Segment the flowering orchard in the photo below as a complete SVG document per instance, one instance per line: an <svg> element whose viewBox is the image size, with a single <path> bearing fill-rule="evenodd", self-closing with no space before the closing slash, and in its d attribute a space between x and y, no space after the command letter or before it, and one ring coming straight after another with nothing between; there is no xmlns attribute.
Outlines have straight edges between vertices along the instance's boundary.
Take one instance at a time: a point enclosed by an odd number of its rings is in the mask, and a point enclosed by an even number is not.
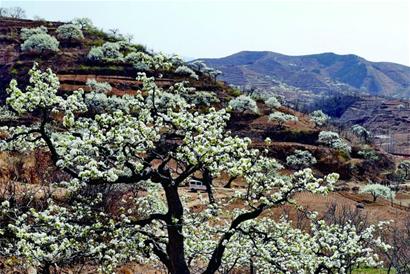
<svg viewBox="0 0 410 274"><path fill-rule="evenodd" d="M71 179L50 183L50 187L65 190L64 199L56 200L51 197L40 206L5 193L0 199L0 256L17 258L20 264L35 266L46 273L51 265L72 266L85 261L97 263L101 272L112 273L117 266L130 261L166 267L170 273L227 273L233 269L253 267L260 273L346 273L359 263L374 266L381 264L375 252L378 247L389 248L375 235L381 224L359 231L352 223L330 225L319 219L315 213L309 213L311 228L308 232L297 229L284 219L277 221L261 216L267 209L293 202L292 197L296 192L329 193L339 176L333 173L317 179L310 169L304 169L287 176L279 175L280 166L274 159L266 157L265 152L249 148L252 140L233 136L224 129L230 117L225 109L210 108L200 111L187 99L194 96L193 90L180 83L165 89L159 88L153 79L140 74L138 80L141 84L140 93L118 97L93 92L85 94L81 89L65 95L58 94L59 80L51 70L41 71L34 66L30 73L30 84L22 90L13 79L8 90L7 106L20 116L33 117L33 123L0 128L7 136L0 143L0 150L19 151L42 149L49 151L53 163ZM223 173L242 177L246 182L246 190L225 199L216 199L213 181ZM200 200L202 211L194 210L187 205L187 197L182 194L182 187L194 176L200 177L207 190L207 197ZM118 214L111 213L106 207L113 189L124 189L138 193L124 200ZM90 110L96 101L99 105Z"/></svg>

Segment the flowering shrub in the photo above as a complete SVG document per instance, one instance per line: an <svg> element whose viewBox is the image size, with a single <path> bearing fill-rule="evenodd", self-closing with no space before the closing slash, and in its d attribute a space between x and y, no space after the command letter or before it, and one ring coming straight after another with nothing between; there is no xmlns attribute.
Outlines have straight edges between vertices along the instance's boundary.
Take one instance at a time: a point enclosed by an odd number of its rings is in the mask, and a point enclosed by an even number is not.
<svg viewBox="0 0 410 274"><path fill-rule="evenodd" d="M328 122L329 118L330 117L321 111L323 110L315 110L317 111L313 111L310 115L310 118L313 123L314 123L316 127L320 127L324 125Z"/></svg>
<svg viewBox="0 0 410 274"><path fill-rule="evenodd" d="M353 133L354 134L359 138L365 142L366 143L368 143L370 139L371 135L369 131L365 128L359 125L353 125L351 129Z"/></svg>
<svg viewBox="0 0 410 274"><path fill-rule="evenodd" d="M71 20L71 24L73 24L79 27L81 31L82 30L87 30L87 31L95 29L95 25L94 27L92 20L88 18L84 17L82 18L73 18L75 19Z"/></svg>
<svg viewBox="0 0 410 274"><path fill-rule="evenodd" d="M20 37L22 40L26 40L33 35L40 34L47 34L48 31L46 27L42 26L34 28L22 28L21 30Z"/></svg>
<svg viewBox="0 0 410 274"><path fill-rule="evenodd" d="M186 99L191 103L195 105L199 105L208 106L208 107L215 103L219 103L220 101L217 96L213 93L205 91L196 91L191 97Z"/></svg>
<svg viewBox="0 0 410 274"><path fill-rule="evenodd" d="M233 109L231 110L242 112L258 113L259 111L256 102L250 97L245 95L241 95L233 99L229 102L229 106Z"/></svg>
<svg viewBox="0 0 410 274"><path fill-rule="evenodd" d="M200 73L201 74L206 75L214 79L216 79L222 72L213 68L207 66L203 61L197 60L195 61L190 63L187 65L195 71Z"/></svg>
<svg viewBox="0 0 410 274"><path fill-rule="evenodd" d="M0 121L5 121L12 120L16 118L18 117L11 111L6 107L8 106L0 106Z"/></svg>
<svg viewBox="0 0 410 274"><path fill-rule="evenodd" d="M283 127L283 125L287 122L291 121L296 122L298 121L298 117L292 115L277 111L275 111L269 115L269 120L274 121L279 124L279 127Z"/></svg>
<svg viewBox="0 0 410 274"><path fill-rule="evenodd" d="M130 52L125 58L125 62L133 65L133 67L139 71L149 71L150 69L150 64L152 63L152 59L151 56L145 53L141 52Z"/></svg>
<svg viewBox="0 0 410 274"><path fill-rule="evenodd" d="M139 72L156 70L165 71L175 70L179 69L177 73L188 75L193 78L197 78L196 73L189 68L185 66L183 61L178 55L166 55L162 53L148 53L144 46L132 44L124 40L114 42L107 42L99 47L92 47L87 57L90 61L111 62L113 61L132 65Z"/></svg>
<svg viewBox="0 0 410 274"><path fill-rule="evenodd" d="M157 70L168 71L177 66L181 64L182 62L180 58L176 56L168 56L161 53L150 55L140 51L132 52L128 54L125 58L125 62L133 65L136 70L142 71Z"/></svg>
<svg viewBox="0 0 410 274"><path fill-rule="evenodd" d="M24 41L21 45L21 51L31 51L39 53L43 53L45 51L54 51L54 52L58 51L59 43L54 37L47 34L47 27L42 26L35 28L21 28L20 38Z"/></svg>
<svg viewBox="0 0 410 274"><path fill-rule="evenodd" d="M106 42L100 47L92 47L89 52L87 57L89 60L96 61L122 61L123 55L120 51L121 46L119 43L115 42Z"/></svg>
<svg viewBox="0 0 410 274"><path fill-rule="evenodd" d="M22 264L36 266L46 273L50 265L71 266L88 258L100 266L100 272L112 273L116 266L130 261L164 267L171 273L215 273L222 269L247 267L251 258L260 273L281 272L319 273L323 272L346 273L357 263L374 266L379 263L374 249L385 244L374 237L377 225L358 232L352 224L329 225L313 216L311 233L295 229L285 220L274 221L260 216L266 210L288 203L298 191L325 194L332 190L339 176L333 173L321 178L315 177L310 169L301 170L287 176L281 175L277 161L267 157L264 152L250 148L251 140L231 135L225 128L230 116L226 110L210 108L200 113L183 97L193 90L180 83L166 89L157 86L154 79L142 74L137 78L142 84L140 93L121 97L95 92L85 95L81 89L68 94L58 94L59 82L57 76L50 70L43 72L34 67L30 72L30 85L22 91L13 79L8 90L7 105L21 115L39 115L32 124L1 128L10 136L0 141L0 150L23 151L42 149L49 151L53 163L64 173L67 180L54 182L49 188L64 190L66 199L55 201L51 195L40 207L34 204L17 204L18 199L5 195L0 197L0 253L2 257L20 258ZM223 173L242 177L247 184L246 191L238 191L229 199L217 199L212 181ZM207 190L207 197L198 197L200 211L191 208L181 193L181 187L195 176L199 176ZM144 190L144 195L124 196L118 201L119 213L115 215L107 209L108 202L114 197L111 192L116 187L130 191ZM111 101L100 105L101 111L91 114L87 100L94 95L101 95L102 102Z"/></svg>
<svg viewBox="0 0 410 274"><path fill-rule="evenodd" d="M316 164L317 162L316 158L308 151L300 150L295 150L293 154L286 157L286 164L290 167L294 168L295 169L300 169L309 167L312 165Z"/></svg>
<svg viewBox="0 0 410 274"><path fill-rule="evenodd" d="M358 155L359 155L368 161L373 162L377 161L379 158L379 157L376 152L371 148L367 147L363 149L359 151L358 150Z"/></svg>
<svg viewBox="0 0 410 274"><path fill-rule="evenodd" d="M265 103L270 109L275 109L281 107L281 103L279 101L276 97L272 96L273 97L268 97L270 98L266 100Z"/></svg>
<svg viewBox="0 0 410 274"><path fill-rule="evenodd" d="M59 51L59 43L57 39L56 38L45 33L41 34L34 34L28 37L21 46L21 50L24 51L31 51L39 53L43 53L45 51L50 51L55 52Z"/></svg>
<svg viewBox="0 0 410 274"><path fill-rule="evenodd" d="M59 39L72 40L80 40L84 39L84 37L83 33L78 25L74 24L65 24L60 26L59 26L56 31L57 32L57 36Z"/></svg>
<svg viewBox="0 0 410 274"><path fill-rule="evenodd" d="M369 193L371 194L373 198L373 202L375 202L379 196L389 200L394 198L395 194L389 187L381 185L382 184L369 184L365 186L360 190L360 193Z"/></svg>
<svg viewBox="0 0 410 274"><path fill-rule="evenodd" d="M180 63L180 59L176 56L172 56L170 57L162 53L156 53L158 54L153 54L151 61L149 64L150 68L156 70L162 70L167 71L171 69L174 65L175 60L179 65Z"/></svg>
<svg viewBox="0 0 410 274"><path fill-rule="evenodd" d="M121 46L119 43L113 42L107 42L103 44L101 48L103 52L104 56L105 59L110 60L120 60L123 56L121 52L120 51Z"/></svg>
<svg viewBox="0 0 410 274"><path fill-rule="evenodd" d="M344 152L348 154L351 152L351 147L339 137L339 134L331 131L321 131L319 134L318 142L326 145L337 150Z"/></svg>
<svg viewBox="0 0 410 274"><path fill-rule="evenodd" d="M174 71L178 74L185 75L195 79L198 80L198 75L190 68L184 65L182 66L180 66Z"/></svg>
<svg viewBox="0 0 410 274"><path fill-rule="evenodd" d="M109 83L105 82L98 82L94 79L87 79L86 85L93 91L99 93L107 93L111 91L112 89L111 85Z"/></svg>
<svg viewBox="0 0 410 274"><path fill-rule="evenodd" d="M340 138L338 133L330 131L321 131L319 135L319 142L325 144L329 146L332 146L334 142L339 142Z"/></svg>
<svg viewBox="0 0 410 274"><path fill-rule="evenodd" d="M104 54L101 48L102 47L92 47L89 52L87 56L88 59L92 61L102 61L104 57Z"/></svg>

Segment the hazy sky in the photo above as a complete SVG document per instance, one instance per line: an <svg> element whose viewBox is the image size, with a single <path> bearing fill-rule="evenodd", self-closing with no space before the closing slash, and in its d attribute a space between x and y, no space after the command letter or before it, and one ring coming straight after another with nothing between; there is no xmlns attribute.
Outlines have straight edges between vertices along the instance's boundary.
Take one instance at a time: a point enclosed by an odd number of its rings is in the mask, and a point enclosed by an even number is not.
<svg viewBox="0 0 410 274"><path fill-rule="evenodd" d="M295 1L235 1L231 0L207 1L203 0L179 1L62 1L20 1L0 0L0 6L22 6L30 17L36 15L51 20L67 21L75 17L90 17L97 26L104 29L117 28L124 34L129 33L135 35L135 41L143 44L154 50L178 54L188 57L220 57L244 50L267 50L292 55L310 54L324 52L335 52L341 54L354 53L372 61L387 61L400 63L410 66L410 0L361 0L341 1L335 0L319 1L315 0Z"/></svg>

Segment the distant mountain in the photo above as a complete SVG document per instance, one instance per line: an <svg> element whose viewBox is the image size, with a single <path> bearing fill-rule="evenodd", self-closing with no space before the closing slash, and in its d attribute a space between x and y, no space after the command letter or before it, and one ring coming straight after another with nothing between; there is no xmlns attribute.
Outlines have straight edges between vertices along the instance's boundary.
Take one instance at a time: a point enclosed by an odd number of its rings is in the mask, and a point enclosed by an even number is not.
<svg viewBox="0 0 410 274"><path fill-rule="evenodd" d="M361 57L354 55L340 55L333 53L326 53L298 56L290 56L268 51L244 51L222 58L202 59L207 65L223 71L221 79L231 84L238 85L251 85L257 87L270 87L282 83L305 90L312 91L316 93L348 90L350 91L363 92L371 95L401 97L410 97L410 67L393 63L383 62L371 62Z"/></svg>

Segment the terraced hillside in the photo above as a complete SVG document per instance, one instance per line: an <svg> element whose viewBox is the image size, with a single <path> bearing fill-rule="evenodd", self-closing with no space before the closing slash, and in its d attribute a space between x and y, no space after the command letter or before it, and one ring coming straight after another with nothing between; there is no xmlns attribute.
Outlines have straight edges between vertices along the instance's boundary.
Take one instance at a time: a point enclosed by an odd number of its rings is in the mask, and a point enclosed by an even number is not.
<svg viewBox="0 0 410 274"><path fill-rule="evenodd" d="M0 101L6 97L5 89L12 78L16 78L22 82L27 81L27 72L32 66L34 62L38 62L41 68L51 68L59 77L62 91L71 91L78 88L88 89L86 85L87 79L94 79L107 82L113 87L113 92L122 94L136 91L139 85L135 80L138 71L134 69L132 65L115 62L104 62L104 64L93 63L88 61L87 55L92 47L96 46L100 46L105 42L114 42L118 40L98 30L94 30L90 32L85 31L85 39L80 43L72 43L68 44L60 43L60 51L56 53L49 53L40 55L31 53L22 52L20 48L22 41L20 38L20 32L22 28L31 28L43 26L47 27L49 34L54 35L56 28L64 23L60 22L48 22L17 19L10 19L2 18L0 24ZM156 80L159 86L168 86L185 78L175 74L167 75L166 72L157 71L150 73L149 71L147 75L158 76L162 74L161 78ZM190 79L193 85L202 90L208 90L216 87L209 77L201 76L201 81L194 81Z"/></svg>
<svg viewBox="0 0 410 274"><path fill-rule="evenodd" d="M396 100L377 97L362 97L347 109L340 118L341 123L354 124L361 124L373 132L375 136L377 145L389 152L400 155L410 156L410 101L406 100Z"/></svg>

